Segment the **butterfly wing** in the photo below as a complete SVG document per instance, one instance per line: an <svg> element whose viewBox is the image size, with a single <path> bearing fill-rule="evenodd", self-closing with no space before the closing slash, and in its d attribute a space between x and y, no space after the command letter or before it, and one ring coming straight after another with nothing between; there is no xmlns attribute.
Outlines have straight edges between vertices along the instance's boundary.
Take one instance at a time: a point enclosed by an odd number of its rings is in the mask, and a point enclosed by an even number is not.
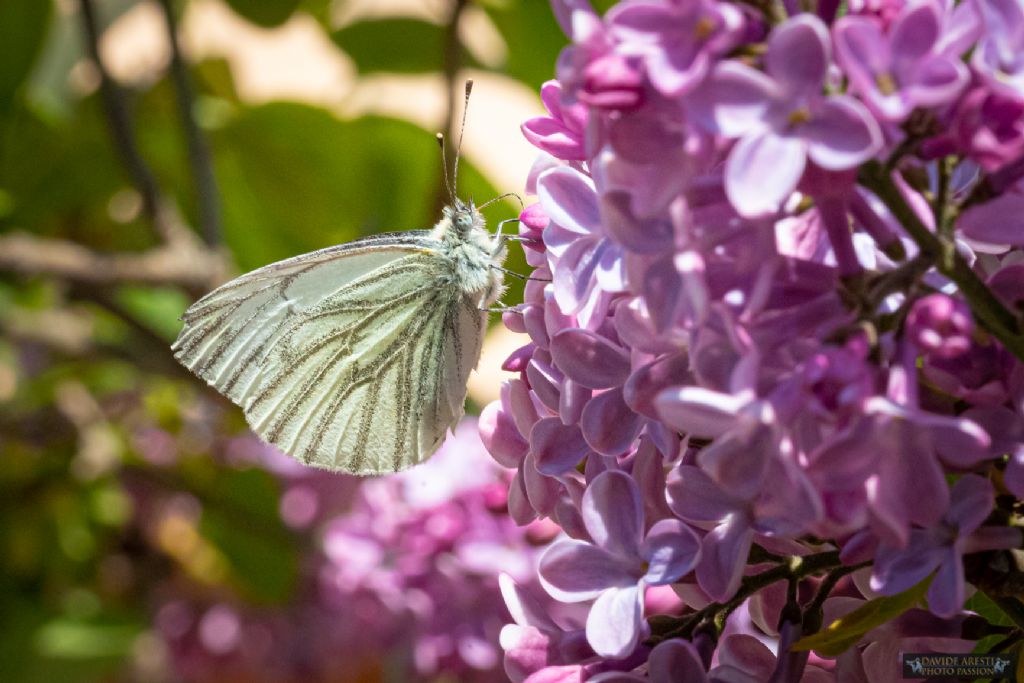
<svg viewBox="0 0 1024 683"><path fill-rule="evenodd" d="M478 358L485 319L475 303L448 285L450 265L426 233L414 232L369 239L283 261L242 276L199 300L184 316L186 325L174 347L179 360L243 408L255 433L300 460L324 468L366 474L399 471L424 459L436 450L448 429L462 416L466 381Z"/></svg>

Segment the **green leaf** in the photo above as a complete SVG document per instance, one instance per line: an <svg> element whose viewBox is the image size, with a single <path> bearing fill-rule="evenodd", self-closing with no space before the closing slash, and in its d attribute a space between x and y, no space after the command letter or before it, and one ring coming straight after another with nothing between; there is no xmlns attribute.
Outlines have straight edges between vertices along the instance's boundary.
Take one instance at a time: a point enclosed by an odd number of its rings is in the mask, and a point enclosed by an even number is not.
<svg viewBox="0 0 1024 683"><path fill-rule="evenodd" d="M1014 623L1010 617L983 592L978 590L964 603L964 610L975 612L993 625L1013 627ZM1005 635L991 635L977 641L972 652L983 653L988 652L994 645L1004 639Z"/></svg>
<svg viewBox="0 0 1024 683"><path fill-rule="evenodd" d="M441 170L440 155L433 135L413 125L393 119L369 117L343 122L325 110L297 104L274 103L246 111L215 133L219 179L223 190L225 235L240 268L243 272L281 259L383 231L430 228L440 217L437 201ZM460 168L460 194L464 197L491 198L498 193L465 161Z"/></svg>
<svg viewBox="0 0 1024 683"><path fill-rule="evenodd" d="M35 639L36 647L40 654L48 658L71 659L92 659L112 657L125 657L130 654L136 637L142 632L142 625L136 622L91 620L87 621L65 618L51 620L37 631Z"/></svg>
<svg viewBox="0 0 1024 683"><path fill-rule="evenodd" d="M554 78L554 68L559 52L570 43L559 26L548 3L534 0L520 0L503 6L488 5L485 9L508 46L508 57L503 72L536 90L546 81Z"/></svg>
<svg viewBox="0 0 1024 683"><path fill-rule="evenodd" d="M441 26L424 21L408 18L386 19L359 21L334 32L331 39L353 59L361 73L382 72L422 73L441 70L443 66L444 30Z"/></svg>
<svg viewBox="0 0 1024 683"><path fill-rule="evenodd" d="M116 300L134 317L169 342L173 342L181 328L178 318L189 305L189 299L180 291L150 287L121 287L116 294Z"/></svg>
<svg viewBox="0 0 1024 683"><path fill-rule="evenodd" d="M0 143L0 185L10 196L8 211L0 220L0 231L9 226L43 235L69 238L91 247L108 250L140 248L152 240L148 231L117 223L110 217L109 206L111 198L128 185L125 175L111 148L110 139L97 97L93 97L81 103L72 122L48 121L18 103L5 119L0 113L0 127L5 131Z"/></svg>
<svg viewBox="0 0 1024 683"><path fill-rule="evenodd" d="M430 228L440 217L441 159L433 134L406 122L388 118L368 117L343 122L325 110L298 104L274 103L245 111L214 133L217 171L223 197L225 238L240 270L244 272L288 257L384 231ZM460 161L459 196L481 203L499 194L466 159ZM521 247L510 244L507 267L519 273L528 272ZM517 215L505 201L486 210L492 230L496 221ZM509 286L504 303L521 302L523 281L506 277Z"/></svg>
<svg viewBox="0 0 1024 683"><path fill-rule="evenodd" d="M0 574L0 669L4 683L80 683L115 680L144 626L141 616L126 614L101 614L88 619L74 619L45 608L37 594L25 592Z"/></svg>
<svg viewBox="0 0 1024 683"><path fill-rule="evenodd" d="M15 92L28 75L41 49L49 26L53 3L49 0L8 0L0 3L0 25L3 31L3 36L0 40L0 108L6 109L13 98Z"/></svg>
<svg viewBox="0 0 1024 683"><path fill-rule="evenodd" d="M298 550L294 536L286 528L278 515L279 486L277 480L267 471L253 468L245 470L217 470L212 481L195 488L204 502L204 511L200 527L202 535L217 547L228 561L232 582L242 595L255 602L281 604L290 597L297 577Z"/></svg>
<svg viewBox="0 0 1024 683"><path fill-rule="evenodd" d="M595 0L591 3L597 13L602 15L606 12L613 6L618 3L618 0Z"/></svg>
<svg viewBox="0 0 1024 683"><path fill-rule="evenodd" d="M299 5L299 0L227 0L228 5L237 13L256 24L268 28L276 27L284 23L292 14Z"/></svg>
<svg viewBox="0 0 1024 683"><path fill-rule="evenodd" d="M906 611L923 604L924 597L932 580L930 576L911 588L897 595L880 597L869 601L832 623L820 632L802 638L791 646L791 651L800 651L813 650L824 657L836 657L854 645L869 631L890 621Z"/></svg>

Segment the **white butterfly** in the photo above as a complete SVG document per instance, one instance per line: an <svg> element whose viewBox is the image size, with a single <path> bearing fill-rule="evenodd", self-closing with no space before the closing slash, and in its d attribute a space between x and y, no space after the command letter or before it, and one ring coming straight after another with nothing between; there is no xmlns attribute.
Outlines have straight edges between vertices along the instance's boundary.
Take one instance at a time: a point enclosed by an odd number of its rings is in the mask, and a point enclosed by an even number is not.
<svg viewBox="0 0 1024 683"><path fill-rule="evenodd" d="M430 457L463 414L468 376L479 360L488 307L502 292L504 237L490 234L478 209L455 198L433 229L384 234L302 255L260 268L223 285L191 306L182 317L185 325L172 348L178 360L242 408L251 427L263 439L309 465L363 475L397 472Z"/></svg>
<svg viewBox="0 0 1024 683"><path fill-rule="evenodd" d="M485 309L501 295L504 240L487 232L479 210L456 200L433 229L384 234L302 255L260 268L231 281L199 300L182 315L185 325L173 347L177 359L242 408L251 427L263 439L309 465L359 474L375 474L403 470L433 455L449 429L463 416L468 376L479 360L487 314Z"/></svg>

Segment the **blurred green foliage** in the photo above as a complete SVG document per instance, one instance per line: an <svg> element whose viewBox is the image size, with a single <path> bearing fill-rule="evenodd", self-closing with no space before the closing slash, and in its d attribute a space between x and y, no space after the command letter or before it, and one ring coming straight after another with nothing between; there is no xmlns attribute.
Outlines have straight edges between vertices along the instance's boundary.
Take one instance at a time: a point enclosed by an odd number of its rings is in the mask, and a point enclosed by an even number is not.
<svg viewBox="0 0 1024 683"><path fill-rule="evenodd" d="M107 257L139 255L161 247L162 239L114 145L95 66L90 62L77 1L3 0L0 4L0 252L14 235L26 235L41 260L2 261L0 272L0 677L5 683L113 680L175 680L172 672L152 668L152 620L162 586L256 604L285 603L294 590L302 548L316 540L286 527L278 516L279 484L266 470L227 459L231 439L245 431L239 411L212 394L173 362L167 345L179 331L178 314L207 287L181 282L104 281L67 272L66 250ZM431 131L397 119L372 116L346 121L326 109L296 102L246 103L238 94L228 62L212 59L187 65L196 122L211 151L224 237L210 253L225 253L238 271L383 230L426 228L436 222L442 187L440 157ZM299 11L315 19L338 50L349 54L360 74L438 72L452 64L445 27L406 17L366 19L340 28L331 23L343 0L224 0L235 13L254 25L273 30ZM132 124L131 138L167 200L199 235L197 200L176 90L166 70L119 90ZM563 39L546 3L538 0L480 2L508 47L508 59L492 69L535 89L550 76ZM459 176L461 196L483 201L511 188L496 188L464 159ZM100 31L138 4L133 0L93 0ZM198 517L176 517L160 507L180 499L197 503ZM508 201L487 211L493 223L519 210ZM513 248L508 267L526 273L521 251ZM455 54L462 65L483 69L459 48ZM522 284L513 280L506 302L518 301ZM176 18L190 11L184 0L171 6Z"/></svg>

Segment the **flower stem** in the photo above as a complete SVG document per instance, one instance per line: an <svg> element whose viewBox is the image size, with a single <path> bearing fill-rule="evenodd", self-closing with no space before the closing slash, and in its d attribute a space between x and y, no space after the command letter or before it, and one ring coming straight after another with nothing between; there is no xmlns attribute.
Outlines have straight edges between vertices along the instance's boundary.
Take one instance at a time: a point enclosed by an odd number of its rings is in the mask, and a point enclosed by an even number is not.
<svg viewBox="0 0 1024 683"><path fill-rule="evenodd" d="M886 205L925 255L934 259L937 269L956 283L979 323L1002 343L1017 359L1024 360L1024 337L1020 333L1017 319L992 292L951 244L947 244L927 228L901 194L890 176L878 162L870 162L863 167L859 177L859 182L878 196Z"/></svg>
<svg viewBox="0 0 1024 683"><path fill-rule="evenodd" d="M1016 597L988 595L989 597L1000 609L1018 628L1024 629L1024 605Z"/></svg>
<svg viewBox="0 0 1024 683"><path fill-rule="evenodd" d="M829 551L806 556L793 556L786 558L784 563L762 572L745 577L742 581L739 589L733 597L724 603L712 603L700 610L671 621L660 619L661 624L647 641L651 645L676 637L689 638L701 624L712 622L719 633L723 627L729 615L748 598L763 588L782 580L797 581L822 571L833 569L841 564L838 551Z"/></svg>

